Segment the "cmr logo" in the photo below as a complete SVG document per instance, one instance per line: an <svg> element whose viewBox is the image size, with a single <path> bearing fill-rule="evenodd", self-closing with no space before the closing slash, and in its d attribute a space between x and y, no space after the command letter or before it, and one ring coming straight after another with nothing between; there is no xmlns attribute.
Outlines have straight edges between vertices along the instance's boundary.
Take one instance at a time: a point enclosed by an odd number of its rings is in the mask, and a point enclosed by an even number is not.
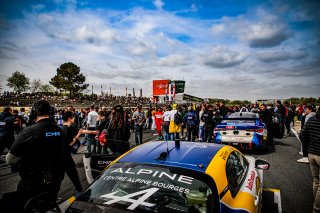
<svg viewBox="0 0 320 213"><path fill-rule="evenodd" d="M46 134L46 137L53 137L60 136L60 132L46 132L45 136Z"/></svg>

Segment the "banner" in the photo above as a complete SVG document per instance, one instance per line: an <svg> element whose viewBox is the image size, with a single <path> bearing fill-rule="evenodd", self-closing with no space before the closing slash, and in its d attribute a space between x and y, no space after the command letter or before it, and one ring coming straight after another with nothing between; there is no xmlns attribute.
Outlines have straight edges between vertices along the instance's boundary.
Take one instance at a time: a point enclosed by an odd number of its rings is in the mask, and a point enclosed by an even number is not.
<svg viewBox="0 0 320 213"><path fill-rule="evenodd" d="M161 95L166 95L166 88L170 82L170 80L153 80L153 94L154 96ZM168 90L167 91L168 93Z"/></svg>
<svg viewBox="0 0 320 213"><path fill-rule="evenodd" d="M175 85L175 94L182 93L184 93L185 85L185 81L179 80L175 80L170 82Z"/></svg>

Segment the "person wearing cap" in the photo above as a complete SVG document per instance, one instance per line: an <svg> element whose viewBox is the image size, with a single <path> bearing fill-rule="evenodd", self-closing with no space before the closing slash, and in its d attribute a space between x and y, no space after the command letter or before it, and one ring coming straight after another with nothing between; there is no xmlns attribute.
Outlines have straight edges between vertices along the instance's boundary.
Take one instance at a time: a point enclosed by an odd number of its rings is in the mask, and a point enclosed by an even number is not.
<svg viewBox="0 0 320 213"><path fill-rule="evenodd" d="M313 177L313 193L314 197L313 208L313 213L320 212L320 190L319 186L320 178L319 180L320 174L320 120L320 110L319 108L315 116L315 117L310 118L306 124L304 126L299 135L299 137L305 148L307 149L308 155L309 160L311 168L311 172Z"/></svg>
<svg viewBox="0 0 320 213"><path fill-rule="evenodd" d="M143 127L145 123L146 119L145 117L145 113L143 112L142 111L142 106L138 106L133 114L132 120L134 121L135 131L135 141L136 145L139 145L143 143L142 141L143 137Z"/></svg>

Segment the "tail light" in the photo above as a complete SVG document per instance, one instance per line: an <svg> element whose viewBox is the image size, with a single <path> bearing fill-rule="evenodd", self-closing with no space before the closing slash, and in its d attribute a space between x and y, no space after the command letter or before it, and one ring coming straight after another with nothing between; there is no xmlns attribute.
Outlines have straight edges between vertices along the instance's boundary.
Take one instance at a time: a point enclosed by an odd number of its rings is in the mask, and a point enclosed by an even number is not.
<svg viewBox="0 0 320 213"><path fill-rule="evenodd" d="M260 129L247 129L246 131L250 132L254 132L261 133L263 132L263 128L258 128Z"/></svg>
<svg viewBox="0 0 320 213"><path fill-rule="evenodd" d="M215 128L214 131L225 131L227 129L223 128Z"/></svg>

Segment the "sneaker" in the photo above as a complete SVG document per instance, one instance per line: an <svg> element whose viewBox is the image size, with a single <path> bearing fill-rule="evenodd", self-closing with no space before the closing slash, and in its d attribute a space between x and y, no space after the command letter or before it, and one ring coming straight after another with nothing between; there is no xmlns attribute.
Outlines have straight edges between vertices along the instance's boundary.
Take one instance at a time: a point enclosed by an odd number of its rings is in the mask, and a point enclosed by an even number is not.
<svg viewBox="0 0 320 213"><path fill-rule="evenodd" d="M303 152L300 151L299 154L302 155L303 155Z"/></svg>
<svg viewBox="0 0 320 213"><path fill-rule="evenodd" d="M309 161L308 157L304 157L298 160L297 161L297 162L302 163L309 163Z"/></svg>

